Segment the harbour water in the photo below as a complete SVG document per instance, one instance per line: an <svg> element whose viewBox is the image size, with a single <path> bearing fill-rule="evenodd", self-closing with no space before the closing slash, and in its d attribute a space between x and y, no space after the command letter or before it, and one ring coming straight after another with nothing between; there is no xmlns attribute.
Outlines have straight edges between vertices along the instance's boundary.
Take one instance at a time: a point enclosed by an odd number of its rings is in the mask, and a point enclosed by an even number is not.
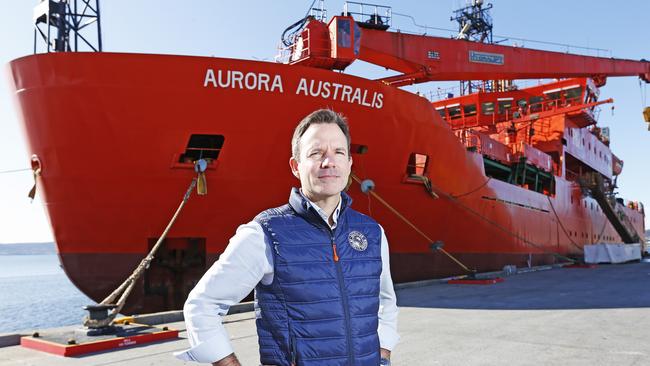
<svg viewBox="0 0 650 366"><path fill-rule="evenodd" d="M70 281L61 268L56 254L8 254L12 251L4 251L0 256L0 333L11 332L21 330L34 331L40 329L67 325L80 324L85 312L81 307L93 303L90 299L79 291Z"/></svg>

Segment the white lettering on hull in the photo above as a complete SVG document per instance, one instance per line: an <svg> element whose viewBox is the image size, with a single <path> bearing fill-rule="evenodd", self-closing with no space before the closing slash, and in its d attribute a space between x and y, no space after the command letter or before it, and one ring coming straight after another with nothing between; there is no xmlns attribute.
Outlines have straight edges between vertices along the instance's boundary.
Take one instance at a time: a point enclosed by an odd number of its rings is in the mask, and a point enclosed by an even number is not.
<svg viewBox="0 0 650 366"><path fill-rule="evenodd" d="M304 96L337 101L378 109L383 108L383 94L379 92L328 81L301 78L295 90L295 94ZM207 69L204 80L203 87L209 87L225 89L232 89L284 93L284 87L282 79L280 75L270 75L265 73L249 72L244 72L237 70L219 70Z"/></svg>
<svg viewBox="0 0 650 366"><path fill-rule="evenodd" d="M282 80L280 75L274 75L272 82L269 74L249 72L245 73L240 71L232 70L217 70L216 76L213 69L207 69L204 81L204 87L208 87L221 88L225 89L229 88L273 92L277 91L281 93L283 92Z"/></svg>

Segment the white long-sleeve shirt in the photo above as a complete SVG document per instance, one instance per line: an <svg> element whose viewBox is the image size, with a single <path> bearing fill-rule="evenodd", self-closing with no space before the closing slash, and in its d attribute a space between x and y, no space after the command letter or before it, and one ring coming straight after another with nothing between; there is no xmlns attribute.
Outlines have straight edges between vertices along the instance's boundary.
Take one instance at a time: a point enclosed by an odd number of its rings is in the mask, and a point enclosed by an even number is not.
<svg viewBox="0 0 650 366"><path fill-rule="evenodd" d="M187 332L191 348L175 354L180 360L208 363L218 361L234 352L228 335L222 323L222 319L232 305L241 301L260 281L264 284L270 284L273 280L273 256L261 225L254 220L239 227L222 255L206 273L190 293L184 307L184 314ZM380 297L378 334L381 348L392 350L398 341L397 322L398 309L396 303L396 298L390 273L388 244L383 228L381 228L381 243L382 273L380 279ZM336 227L341 202L332 216L333 220L332 229ZM310 202L328 225L327 215L317 206Z"/></svg>

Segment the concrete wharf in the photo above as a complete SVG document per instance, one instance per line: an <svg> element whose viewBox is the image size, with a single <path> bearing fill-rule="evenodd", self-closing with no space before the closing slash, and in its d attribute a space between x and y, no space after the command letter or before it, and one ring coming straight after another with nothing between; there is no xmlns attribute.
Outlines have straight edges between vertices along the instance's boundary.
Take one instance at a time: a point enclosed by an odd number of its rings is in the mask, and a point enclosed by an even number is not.
<svg viewBox="0 0 650 366"><path fill-rule="evenodd" d="M644 261L619 265L601 265L592 269L558 267L524 273L527 269L521 269L517 275L507 277L505 282L491 285L451 285L434 281L398 285L399 329L402 338L393 354L393 365L604 365L633 366L650 365L650 263ZM162 319L165 325L182 330L180 339L69 358L60 357L16 346L0 347L0 366L49 365L180 365L187 364L172 357L171 353L188 347L183 321L173 321L173 313L148 317ZM243 365L258 365L257 342L253 312L244 312L226 316L226 326L237 354Z"/></svg>

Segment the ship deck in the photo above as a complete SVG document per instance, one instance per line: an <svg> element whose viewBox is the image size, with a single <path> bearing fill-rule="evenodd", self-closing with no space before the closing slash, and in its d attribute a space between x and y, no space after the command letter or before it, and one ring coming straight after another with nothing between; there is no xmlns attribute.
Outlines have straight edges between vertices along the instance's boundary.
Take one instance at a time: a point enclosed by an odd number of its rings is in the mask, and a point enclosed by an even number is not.
<svg viewBox="0 0 650 366"><path fill-rule="evenodd" d="M556 268L517 274L506 278L505 282L487 286L465 285L449 285L434 281L399 286L397 293L400 307L399 330L402 338L393 355L393 365L650 365L650 351L647 346L650 335L650 262L640 262L621 265L601 265L596 268ZM170 354L188 347L184 330L179 339L79 357L65 358L14 346L0 347L0 366L19 365L184 365ZM227 316L227 326L236 352L243 365L258 365L257 340L252 311ZM166 323L173 328L185 330L183 321Z"/></svg>

